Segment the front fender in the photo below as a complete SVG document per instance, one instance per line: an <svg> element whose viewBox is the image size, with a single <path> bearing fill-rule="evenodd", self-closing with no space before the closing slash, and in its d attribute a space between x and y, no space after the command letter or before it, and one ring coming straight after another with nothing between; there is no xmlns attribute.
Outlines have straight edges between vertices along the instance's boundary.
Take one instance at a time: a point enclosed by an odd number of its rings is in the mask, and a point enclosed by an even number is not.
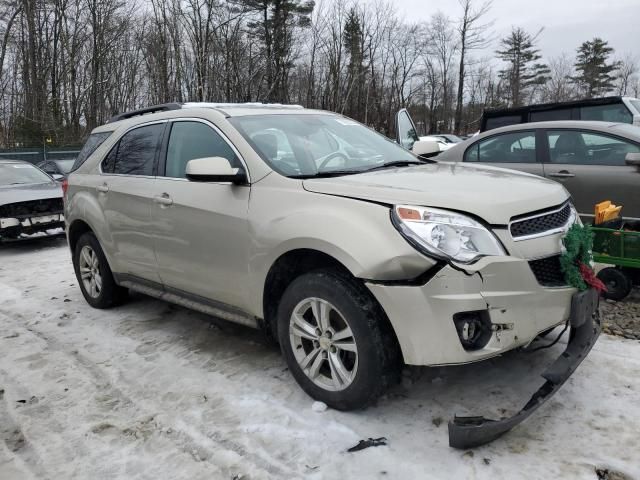
<svg viewBox="0 0 640 480"><path fill-rule="evenodd" d="M262 316L262 299L265 281L270 268L279 257L292 250L303 249L315 250L331 256L342 264L357 278L384 281L413 279L431 268L436 262L418 252L404 240L391 223L389 206L342 197L308 192L300 188L278 188L279 178L268 182L271 176L253 187L249 210L250 236L253 240L249 254L249 277L251 282L252 304L257 316Z"/></svg>

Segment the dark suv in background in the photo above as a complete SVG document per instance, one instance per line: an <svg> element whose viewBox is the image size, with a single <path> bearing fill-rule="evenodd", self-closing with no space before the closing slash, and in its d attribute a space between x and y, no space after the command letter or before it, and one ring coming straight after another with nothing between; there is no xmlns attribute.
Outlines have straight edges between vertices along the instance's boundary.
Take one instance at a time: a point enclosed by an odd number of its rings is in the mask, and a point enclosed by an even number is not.
<svg viewBox="0 0 640 480"><path fill-rule="evenodd" d="M485 110L481 119L480 132L506 126L532 122L567 120L600 121L626 123L640 126L640 99L628 97L615 96L611 97L566 102L532 105L514 108Z"/></svg>

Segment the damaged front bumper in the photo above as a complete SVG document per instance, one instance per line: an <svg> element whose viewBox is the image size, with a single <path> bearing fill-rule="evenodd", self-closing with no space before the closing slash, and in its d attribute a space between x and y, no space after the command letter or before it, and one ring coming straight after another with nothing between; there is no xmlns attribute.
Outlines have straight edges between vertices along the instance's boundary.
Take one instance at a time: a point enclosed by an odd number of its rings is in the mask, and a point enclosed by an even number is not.
<svg viewBox="0 0 640 480"><path fill-rule="evenodd" d="M451 447L462 449L473 448L490 442L507 432L526 419L553 395L564 383L568 379L590 351L598 337L601 329L598 313L598 305L599 297L597 291L592 289L574 294L571 305L571 313L569 319L571 330L570 339L565 350L542 375L546 381L519 412L511 417L498 420L493 420L482 417L455 417L449 424L449 443Z"/></svg>
<svg viewBox="0 0 640 480"><path fill-rule="evenodd" d="M16 238L23 234L29 235L55 229L64 228L64 215L61 213L53 213L44 215L23 216L6 218L0 218L0 238Z"/></svg>

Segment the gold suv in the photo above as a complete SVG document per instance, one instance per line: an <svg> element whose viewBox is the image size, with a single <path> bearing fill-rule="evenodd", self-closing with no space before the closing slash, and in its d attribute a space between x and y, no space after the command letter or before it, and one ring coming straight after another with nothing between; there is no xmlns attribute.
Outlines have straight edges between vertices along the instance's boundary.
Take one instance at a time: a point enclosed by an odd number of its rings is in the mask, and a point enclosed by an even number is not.
<svg viewBox="0 0 640 480"><path fill-rule="evenodd" d="M599 331L593 319L597 297L592 291L579 292L565 283L559 264L562 236L578 218L564 187L536 176L496 168L431 162L413 154L432 154L435 146L425 141L412 142L410 151L345 116L282 105L189 103L163 105L119 115L92 132L64 186L67 233L76 273L86 302L99 309L121 303L130 289L268 332L278 340L293 377L311 397L343 410L368 406L397 378L402 364L435 366L480 361L529 344L542 333L568 321L574 329L571 343L535 403L514 417L498 421L459 417L450 425L451 445L463 447L484 443L507 430L527 416L562 384L589 350ZM403 143L411 120L400 111L398 137Z"/></svg>

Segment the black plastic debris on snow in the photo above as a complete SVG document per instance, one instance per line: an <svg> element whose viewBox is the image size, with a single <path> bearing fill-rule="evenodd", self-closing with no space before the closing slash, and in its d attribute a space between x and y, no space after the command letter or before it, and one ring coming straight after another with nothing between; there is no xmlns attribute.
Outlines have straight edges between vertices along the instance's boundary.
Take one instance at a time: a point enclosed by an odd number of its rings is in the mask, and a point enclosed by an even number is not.
<svg viewBox="0 0 640 480"><path fill-rule="evenodd" d="M387 439L384 437L380 437L378 438L370 438L366 440L360 440L358 444L352 447L347 450L349 452L354 452L362 450L370 447L374 447L387 445Z"/></svg>
<svg viewBox="0 0 640 480"><path fill-rule="evenodd" d="M623 473L612 469L606 468L602 468L596 467L595 471L598 480L632 480L630 477Z"/></svg>

